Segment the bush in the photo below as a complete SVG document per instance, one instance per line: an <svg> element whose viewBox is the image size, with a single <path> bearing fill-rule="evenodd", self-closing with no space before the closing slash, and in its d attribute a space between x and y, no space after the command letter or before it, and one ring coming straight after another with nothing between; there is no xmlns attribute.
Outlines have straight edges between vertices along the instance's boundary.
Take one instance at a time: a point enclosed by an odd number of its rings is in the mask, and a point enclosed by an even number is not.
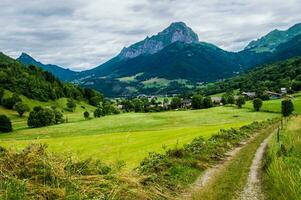
<svg viewBox="0 0 301 200"><path fill-rule="evenodd" d="M213 103L211 97L207 97L203 100L203 104L204 108L208 108L213 107Z"/></svg>
<svg viewBox="0 0 301 200"><path fill-rule="evenodd" d="M203 97L200 95L194 95L192 98L192 108L195 109L201 109L203 106Z"/></svg>
<svg viewBox="0 0 301 200"><path fill-rule="evenodd" d="M236 101L236 104L238 108L242 108L242 105L246 104L245 103L245 98L243 96L239 96Z"/></svg>
<svg viewBox="0 0 301 200"><path fill-rule="evenodd" d="M20 117L22 117L24 113L30 111L30 109L27 104L25 104L21 102L17 102L14 106L14 110L16 110Z"/></svg>
<svg viewBox="0 0 301 200"><path fill-rule="evenodd" d="M172 109L176 109L181 107L181 99L179 97L176 97L172 98L170 105Z"/></svg>
<svg viewBox="0 0 301 200"><path fill-rule="evenodd" d="M2 132L7 133L12 131L12 125L10 119L5 115L0 115L0 132Z"/></svg>
<svg viewBox="0 0 301 200"><path fill-rule="evenodd" d="M54 118L55 124L63 123L64 121L62 112L58 111L60 110L54 109L52 108L54 114L55 120Z"/></svg>
<svg viewBox="0 0 301 200"><path fill-rule="evenodd" d="M96 110L94 112L94 117L97 118L102 117L100 116L105 116L105 115L102 105L101 105L99 106L98 106Z"/></svg>
<svg viewBox="0 0 301 200"><path fill-rule="evenodd" d="M84 114L84 118L87 119L89 118L90 113L87 111L85 111Z"/></svg>
<svg viewBox="0 0 301 200"><path fill-rule="evenodd" d="M282 104L282 115L285 117L289 116L293 113L294 109L294 106L291 100L289 99L285 99L284 101L283 99L281 106Z"/></svg>
<svg viewBox="0 0 301 200"><path fill-rule="evenodd" d="M35 107L33 111L30 112L27 124L31 127L41 127L51 125L55 123L56 123L55 115L53 111L53 110L47 108L43 108L39 106L37 107Z"/></svg>
<svg viewBox="0 0 301 200"><path fill-rule="evenodd" d="M67 100L67 104L66 104L69 111L74 112L76 108L76 104L74 100L71 98Z"/></svg>
<svg viewBox="0 0 301 200"><path fill-rule="evenodd" d="M255 98L253 101L253 107L255 111L259 111L261 108L263 103L261 99L259 98Z"/></svg>
<svg viewBox="0 0 301 200"><path fill-rule="evenodd" d="M2 105L7 108L9 109L13 109L14 105L19 102L22 102L22 99L18 96L19 95L14 93L12 96L12 97L7 98L2 100Z"/></svg>

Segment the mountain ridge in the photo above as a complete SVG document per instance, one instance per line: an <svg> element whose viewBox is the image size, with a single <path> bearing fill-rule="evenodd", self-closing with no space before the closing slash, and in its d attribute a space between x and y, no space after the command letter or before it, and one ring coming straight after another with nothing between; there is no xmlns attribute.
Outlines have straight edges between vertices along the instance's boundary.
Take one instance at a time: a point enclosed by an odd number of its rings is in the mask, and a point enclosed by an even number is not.
<svg viewBox="0 0 301 200"><path fill-rule="evenodd" d="M68 68L66 69L62 67L56 65L50 64L44 64L39 61L36 60L28 54L23 52L22 52L20 56L17 59L17 60L26 65L34 65L42 68L43 69L52 73L58 78L65 81L72 80L73 78L78 72L73 71Z"/></svg>

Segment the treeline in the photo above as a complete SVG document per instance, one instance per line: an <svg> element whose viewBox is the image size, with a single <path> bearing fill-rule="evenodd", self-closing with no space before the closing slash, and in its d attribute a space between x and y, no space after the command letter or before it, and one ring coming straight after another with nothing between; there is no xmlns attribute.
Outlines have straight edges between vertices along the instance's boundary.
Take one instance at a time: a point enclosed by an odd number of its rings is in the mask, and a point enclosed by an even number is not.
<svg viewBox="0 0 301 200"><path fill-rule="evenodd" d="M77 85L63 83L54 76L54 75L47 71L45 71L38 67L32 65L26 66L11 58L1 53L0 54L0 86L3 88L19 94L21 94L29 98L34 99L41 101L55 100L64 97L71 98L79 100L87 100L91 105L95 105L103 99L103 95L91 89L83 88Z"/></svg>
<svg viewBox="0 0 301 200"><path fill-rule="evenodd" d="M280 92L280 88L287 88L289 93L301 90L301 58L299 57L286 60L286 61L263 65L238 76L227 80L206 85L199 89L198 92L205 95L209 95L224 92L230 91L238 89L242 92L245 91L252 91L260 94L267 90L275 92Z"/></svg>

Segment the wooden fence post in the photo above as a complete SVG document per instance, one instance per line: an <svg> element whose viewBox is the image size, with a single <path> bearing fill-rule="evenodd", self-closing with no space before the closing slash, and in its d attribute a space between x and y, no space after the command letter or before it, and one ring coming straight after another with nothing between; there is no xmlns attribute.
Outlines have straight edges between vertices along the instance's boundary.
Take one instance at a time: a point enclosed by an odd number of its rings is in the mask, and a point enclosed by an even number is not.
<svg viewBox="0 0 301 200"><path fill-rule="evenodd" d="M277 135L277 141L279 144L280 140L280 128L278 126Z"/></svg>

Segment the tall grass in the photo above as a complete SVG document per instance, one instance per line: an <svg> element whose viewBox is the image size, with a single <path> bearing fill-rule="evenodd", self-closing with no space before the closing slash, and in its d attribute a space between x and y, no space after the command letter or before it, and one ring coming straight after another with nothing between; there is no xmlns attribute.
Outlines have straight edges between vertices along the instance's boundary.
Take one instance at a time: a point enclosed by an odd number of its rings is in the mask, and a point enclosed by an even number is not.
<svg viewBox="0 0 301 200"><path fill-rule="evenodd" d="M263 176L267 199L280 200L301 200L301 117L297 118L293 118L291 122L290 121L285 130L281 133L280 142L281 143L277 143L276 137L270 142L268 150L265 156L265 164L264 168L265 172Z"/></svg>

